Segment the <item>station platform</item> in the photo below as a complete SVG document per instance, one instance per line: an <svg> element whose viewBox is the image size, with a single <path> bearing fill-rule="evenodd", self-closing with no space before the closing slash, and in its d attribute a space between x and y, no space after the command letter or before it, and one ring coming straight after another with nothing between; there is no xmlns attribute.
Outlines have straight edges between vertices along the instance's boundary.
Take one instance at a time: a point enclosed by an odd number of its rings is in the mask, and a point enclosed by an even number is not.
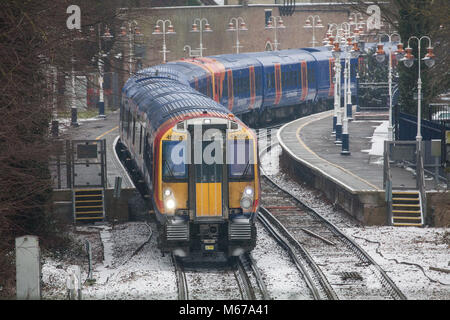
<svg viewBox="0 0 450 320"><path fill-rule="evenodd" d="M383 185L383 152L373 152L373 137L377 135L376 129L386 120L369 119L365 120L356 120L349 122L349 144L350 155L341 155L342 147L335 144L335 137L332 133L332 124L333 110L332 110L297 119L284 125L278 130L277 137L282 149L281 160L282 165L294 176L315 188L323 191L329 200L338 205L359 221L365 225L384 225L388 223L388 214L385 191ZM404 168L395 168L396 182L405 188L416 189L416 179L414 173ZM427 197L431 198L427 204L430 208L429 212L435 212L440 200L433 200L432 191L429 196L427 191ZM431 182L427 180L428 190L432 189ZM448 193L442 198L449 197Z"/></svg>

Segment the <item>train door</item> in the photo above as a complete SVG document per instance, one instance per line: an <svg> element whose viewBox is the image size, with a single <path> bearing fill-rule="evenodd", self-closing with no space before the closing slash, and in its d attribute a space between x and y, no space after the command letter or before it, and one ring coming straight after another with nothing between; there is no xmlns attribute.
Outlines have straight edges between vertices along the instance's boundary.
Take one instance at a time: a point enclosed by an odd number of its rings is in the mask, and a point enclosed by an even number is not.
<svg viewBox="0 0 450 320"><path fill-rule="evenodd" d="M194 212L194 220L198 220L215 218L222 219L224 211L223 201L226 185L224 180L226 167L225 164L225 135L226 125L197 125L188 127L192 138L193 136L191 150L191 166L192 170L190 174L190 200L191 208L195 205Z"/></svg>

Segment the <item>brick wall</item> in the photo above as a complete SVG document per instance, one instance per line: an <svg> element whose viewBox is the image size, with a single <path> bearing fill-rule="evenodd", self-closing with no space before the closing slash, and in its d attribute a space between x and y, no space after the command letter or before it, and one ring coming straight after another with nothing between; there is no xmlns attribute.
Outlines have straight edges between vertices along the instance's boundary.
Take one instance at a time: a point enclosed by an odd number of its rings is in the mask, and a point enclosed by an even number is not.
<svg viewBox="0 0 450 320"><path fill-rule="evenodd" d="M188 44L194 49L199 47L199 33L190 33L191 27L195 18L206 18L213 29L213 33L203 33L204 56L235 52L236 32L226 32L230 18L241 16L245 21L249 30L240 33L241 52L255 52L264 51L267 42L274 42L274 30L265 30L265 12L272 9L272 15L278 15L278 7L271 5L253 5L243 6L237 5L235 6L211 6L156 8L142 8L124 12L123 20L133 19L137 21L144 36L144 44L142 50L142 63L143 67L159 64L163 62L162 49L162 35L152 35L155 24L158 19L171 20L177 35L166 35L166 48L172 52L167 54L167 61L177 60L188 55L183 51L183 47ZM279 43L279 49L298 48L309 46L312 39L312 30L303 28L308 15L319 15L325 27L329 23L339 23L348 20L349 9L344 5L334 5L314 4L302 5L297 5L298 11L291 16L283 17L284 24L287 29L278 29L277 39ZM320 44L326 31L326 27L316 30L316 39ZM128 56L129 49L127 43L122 43L123 55ZM124 69L128 68L126 63ZM118 41L117 46L121 45Z"/></svg>

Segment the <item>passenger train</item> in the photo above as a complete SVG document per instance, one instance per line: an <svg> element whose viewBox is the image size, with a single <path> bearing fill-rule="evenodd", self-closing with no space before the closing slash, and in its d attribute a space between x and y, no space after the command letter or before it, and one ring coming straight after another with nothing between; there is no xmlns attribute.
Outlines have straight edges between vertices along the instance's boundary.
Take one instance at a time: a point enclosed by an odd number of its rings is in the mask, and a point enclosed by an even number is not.
<svg viewBox="0 0 450 320"><path fill-rule="evenodd" d="M144 69L138 72L127 81L122 91L120 123L120 140L139 178L148 192L159 226L158 246L164 252L170 252L178 256L187 256L193 251L213 252L218 251L224 252L229 256L236 256L252 250L256 244L255 220L260 202L259 168L256 135L250 127L263 126L276 119L297 117L331 108L334 95L334 60L330 51L322 47L255 53L229 54L180 60ZM355 67L358 59L352 59L351 84L355 87Z"/></svg>

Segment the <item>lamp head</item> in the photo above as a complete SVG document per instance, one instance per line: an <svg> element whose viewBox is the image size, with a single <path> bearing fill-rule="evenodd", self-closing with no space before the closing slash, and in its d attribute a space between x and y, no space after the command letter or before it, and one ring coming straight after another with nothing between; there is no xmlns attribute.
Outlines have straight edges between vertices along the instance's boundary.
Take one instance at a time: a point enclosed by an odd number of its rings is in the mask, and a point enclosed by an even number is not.
<svg viewBox="0 0 450 320"><path fill-rule="evenodd" d="M428 52L423 59L422 59L429 68L433 67L435 63L435 56L433 52L433 48L432 47L428 47L427 50Z"/></svg>
<svg viewBox="0 0 450 320"><path fill-rule="evenodd" d="M211 27L209 23L207 23L205 24L205 28L204 32L212 32L212 31Z"/></svg>
<svg viewBox="0 0 450 320"><path fill-rule="evenodd" d="M403 48L403 44L401 43L400 42L397 46L397 51L396 49L395 54L398 60L404 59L403 58L405 55L405 50Z"/></svg>
<svg viewBox="0 0 450 320"><path fill-rule="evenodd" d="M353 43L353 47L350 51L352 58L358 58L360 56L361 52L359 48L358 47L357 41Z"/></svg>
<svg viewBox="0 0 450 320"><path fill-rule="evenodd" d="M406 54L402 60L405 66L409 68L414 64L414 55L412 55L412 48L408 47L407 49L406 47Z"/></svg>
<svg viewBox="0 0 450 320"><path fill-rule="evenodd" d="M332 50L332 54L335 59L339 59L340 56L342 51L341 50L339 46L339 42L335 42L334 44L334 48Z"/></svg>
<svg viewBox="0 0 450 320"><path fill-rule="evenodd" d="M174 27L171 23L168 27L168 31L167 34L176 34L175 30L174 32Z"/></svg>
<svg viewBox="0 0 450 320"><path fill-rule="evenodd" d="M309 18L308 18L305 23L304 28L312 28L311 22Z"/></svg>
<svg viewBox="0 0 450 320"><path fill-rule="evenodd" d="M112 34L110 33L110 29L107 27L105 27L105 31L102 37L103 38L107 40L109 40L113 38Z"/></svg>
<svg viewBox="0 0 450 320"><path fill-rule="evenodd" d="M385 51L383 49L383 44L379 43L377 46L377 50L375 54L374 55L377 61L377 62L381 63L384 62L385 58Z"/></svg>
<svg viewBox="0 0 450 320"><path fill-rule="evenodd" d="M323 28L324 26L323 27L322 22L320 18L317 20L317 24L316 27L319 28Z"/></svg>

